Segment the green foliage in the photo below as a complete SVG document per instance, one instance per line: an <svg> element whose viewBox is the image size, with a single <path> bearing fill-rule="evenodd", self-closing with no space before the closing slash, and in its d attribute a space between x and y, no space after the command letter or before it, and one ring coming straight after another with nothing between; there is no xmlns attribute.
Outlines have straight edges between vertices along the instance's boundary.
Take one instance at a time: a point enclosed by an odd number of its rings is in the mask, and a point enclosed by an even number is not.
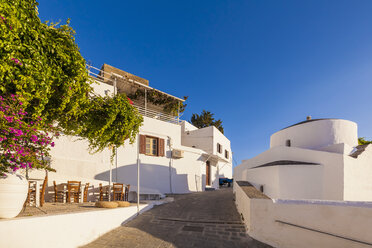
<svg viewBox="0 0 372 248"><path fill-rule="evenodd" d="M184 112L185 108L186 108L187 104L167 95L155 90L151 89L147 89L147 94L146 98L148 102L150 102L155 105L162 106L163 106L163 111L170 114L177 115L178 111L178 107L179 109L179 113L180 113ZM137 89L137 90L134 94L128 95L129 98L133 100L144 99L145 95L145 89L140 88L142 89ZM184 96L184 100L187 100L188 96Z"/></svg>
<svg viewBox="0 0 372 248"><path fill-rule="evenodd" d="M27 114L26 124L39 120L41 127L54 126L66 134L77 135L88 140L92 151L97 152L107 147L123 145L126 138L133 142L142 122L142 118L134 107L130 105L126 97L122 95L116 96L112 98L95 96L92 91L91 83L86 68L86 63L80 53L74 38L75 31L69 26L69 22L65 25L42 23L38 16L37 7L38 3L34 0L3 0L0 4L0 29L1 33L0 44L0 96L8 97L13 94L22 97L23 109ZM42 120L38 119L42 115Z"/></svg>
<svg viewBox="0 0 372 248"><path fill-rule="evenodd" d="M222 122L219 118L219 120L215 120L213 116L215 115L209 111L203 110L201 114L202 115L199 115L194 113L191 118L191 123L195 126L199 128L202 128L210 126L214 126L219 130L220 130L223 135L224 131L222 124Z"/></svg>
<svg viewBox="0 0 372 248"><path fill-rule="evenodd" d="M364 137L360 137L359 139L358 137L358 141L359 145L372 144L372 141L365 140L365 138Z"/></svg>
<svg viewBox="0 0 372 248"><path fill-rule="evenodd" d="M25 110L34 117L43 115L43 120L47 123L58 121L59 125L65 129L70 130L69 121L77 118L85 113L86 109L80 106L88 103L88 92L92 91L85 67L85 63L74 40L74 31L69 25L43 24L38 17L36 0L5 0L0 3L0 28L1 32L0 49L0 90L0 95L16 94L23 97Z"/></svg>
<svg viewBox="0 0 372 248"><path fill-rule="evenodd" d="M78 120L80 128L79 135L85 138L87 138L90 144L90 149L95 152L99 152L108 147L118 147L122 145L127 138L131 144L133 143L141 125L143 120L142 116L138 112L129 102L127 98L124 94L120 94L113 97L107 97L96 96L90 100L90 110L83 118ZM112 159L115 154L116 153L112 153Z"/></svg>

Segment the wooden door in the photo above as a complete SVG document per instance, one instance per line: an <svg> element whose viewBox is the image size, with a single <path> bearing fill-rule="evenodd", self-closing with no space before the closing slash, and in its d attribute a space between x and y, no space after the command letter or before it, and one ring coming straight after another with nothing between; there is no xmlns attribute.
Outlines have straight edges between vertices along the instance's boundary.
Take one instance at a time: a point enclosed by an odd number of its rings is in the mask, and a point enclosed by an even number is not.
<svg viewBox="0 0 372 248"><path fill-rule="evenodd" d="M206 161L206 185L209 186L211 185L210 178L210 174L211 170L210 165L210 161Z"/></svg>

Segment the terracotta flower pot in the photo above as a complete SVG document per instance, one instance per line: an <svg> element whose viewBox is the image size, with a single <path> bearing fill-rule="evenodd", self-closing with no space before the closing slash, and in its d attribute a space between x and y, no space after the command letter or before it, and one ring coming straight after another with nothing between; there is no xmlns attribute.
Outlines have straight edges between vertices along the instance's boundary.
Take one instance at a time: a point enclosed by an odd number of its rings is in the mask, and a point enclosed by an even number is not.
<svg viewBox="0 0 372 248"><path fill-rule="evenodd" d="M28 183L25 177L21 175L10 173L6 173L5 176L0 176L0 218L11 218L15 217L19 214L23 207L23 205L27 197L28 189Z"/></svg>

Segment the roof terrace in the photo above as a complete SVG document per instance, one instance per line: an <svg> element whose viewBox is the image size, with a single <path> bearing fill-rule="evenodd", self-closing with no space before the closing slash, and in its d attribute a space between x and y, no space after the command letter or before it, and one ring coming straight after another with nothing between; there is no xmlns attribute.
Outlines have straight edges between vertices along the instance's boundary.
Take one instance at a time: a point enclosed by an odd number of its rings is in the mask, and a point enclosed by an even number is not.
<svg viewBox="0 0 372 248"><path fill-rule="evenodd" d="M87 64L88 75L97 82L112 85L114 88L114 94L125 94L133 101L133 105L138 109L139 113L144 116L168 122L179 124L185 105L183 103L185 100L149 86L149 81L145 79L106 64L105 64L99 69Z"/></svg>

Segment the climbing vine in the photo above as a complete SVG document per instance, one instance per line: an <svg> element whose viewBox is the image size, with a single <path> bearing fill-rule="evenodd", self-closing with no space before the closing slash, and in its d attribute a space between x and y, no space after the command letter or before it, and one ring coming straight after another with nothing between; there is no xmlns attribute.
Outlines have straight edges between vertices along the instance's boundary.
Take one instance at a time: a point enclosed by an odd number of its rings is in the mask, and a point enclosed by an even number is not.
<svg viewBox="0 0 372 248"><path fill-rule="evenodd" d="M129 139L129 143L133 143L143 121L142 116L138 113L137 109L132 106L125 94L120 94L112 97L106 96L104 97L100 96L96 96L90 100L90 111L81 119L79 119L79 135L84 138L88 139L91 151L98 152L103 150L108 147L118 147L124 144L125 140ZM115 150L112 154L112 159L115 154Z"/></svg>
<svg viewBox="0 0 372 248"><path fill-rule="evenodd" d="M147 94L146 98L148 102L150 102L155 105L162 106L164 111L164 112L169 113L177 116L178 108L180 113L184 112L185 108L186 108L187 104L167 95L152 89L147 89ZM128 97L134 100L144 99L145 95L145 89L137 89L137 91L133 94L128 95ZM187 100L188 96L184 96L184 100Z"/></svg>

